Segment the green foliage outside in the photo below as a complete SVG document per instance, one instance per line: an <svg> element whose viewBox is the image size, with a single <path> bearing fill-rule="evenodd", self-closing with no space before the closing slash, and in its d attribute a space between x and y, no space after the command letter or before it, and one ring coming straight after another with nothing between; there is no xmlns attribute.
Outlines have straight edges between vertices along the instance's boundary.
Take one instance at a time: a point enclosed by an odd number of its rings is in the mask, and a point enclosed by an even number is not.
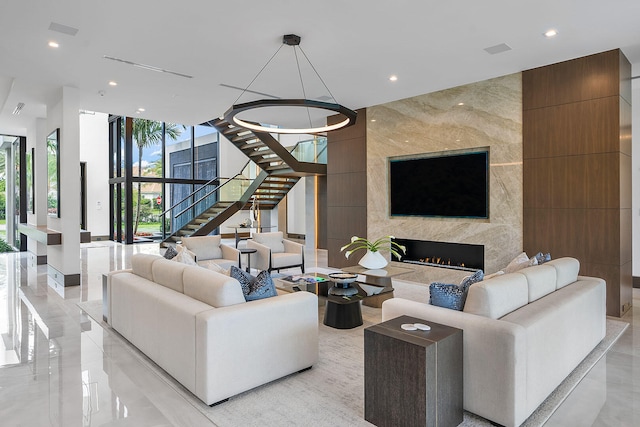
<svg viewBox="0 0 640 427"><path fill-rule="evenodd" d="M4 220L6 217L6 182L3 176L0 180L0 219Z"/></svg>
<svg viewBox="0 0 640 427"><path fill-rule="evenodd" d="M138 148L138 156L139 162L138 173L138 177L142 177L142 165L143 149L149 146L161 143L163 139L163 127L161 122L153 121L142 119L134 119L133 122L132 136ZM138 183L138 189L137 203L133 205L135 210L134 225L134 234L137 234L139 225L143 220L145 213L143 210L144 203L142 200L140 191L142 183ZM171 123L165 123L164 130L167 138L173 139L177 139L185 128L184 126ZM157 161L153 168L157 170L160 165Z"/></svg>
<svg viewBox="0 0 640 427"><path fill-rule="evenodd" d="M7 244L5 240L0 239L0 253L13 252L14 252L13 248L11 246Z"/></svg>

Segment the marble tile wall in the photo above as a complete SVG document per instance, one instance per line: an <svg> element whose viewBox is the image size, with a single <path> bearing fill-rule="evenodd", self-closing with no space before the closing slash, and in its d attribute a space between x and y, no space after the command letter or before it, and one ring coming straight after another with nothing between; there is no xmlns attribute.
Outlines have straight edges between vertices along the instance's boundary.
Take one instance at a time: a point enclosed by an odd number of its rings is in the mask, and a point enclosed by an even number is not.
<svg viewBox="0 0 640 427"><path fill-rule="evenodd" d="M385 235L414 239L481 244L485 245L485 271L489 273L499 270L521 251L523 246L522 211L523 198L522 181L522 75L518 73L367 108L367 189L368 197L367 229L370 239ZM402 217L389 217L387 158L391 157L474 148L490 147L490 219Z"/></svg>

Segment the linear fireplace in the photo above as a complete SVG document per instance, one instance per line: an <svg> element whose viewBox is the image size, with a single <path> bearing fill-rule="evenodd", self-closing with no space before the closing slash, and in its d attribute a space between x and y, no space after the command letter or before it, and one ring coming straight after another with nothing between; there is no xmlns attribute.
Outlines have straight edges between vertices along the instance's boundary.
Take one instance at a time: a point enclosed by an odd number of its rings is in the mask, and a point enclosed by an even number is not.
<svg viewBox="0 0 640 427"><path fill-rule="evenodd" d="M484 245L416 240L394 238L395 242L406 247L406 254L401 258L403 262L463 270L473 271L480 269L484 270ZM391 256L393 261L399 261L395 256Z"/></svg>

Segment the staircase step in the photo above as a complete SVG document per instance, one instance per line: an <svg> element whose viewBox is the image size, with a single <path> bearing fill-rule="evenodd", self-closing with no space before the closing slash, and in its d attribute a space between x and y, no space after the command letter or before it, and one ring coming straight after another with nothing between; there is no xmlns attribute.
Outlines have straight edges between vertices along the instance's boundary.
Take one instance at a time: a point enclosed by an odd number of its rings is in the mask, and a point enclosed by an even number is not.
<svg viewBox="0 0 640 427"><path fill-rule="evenodd" d="M270 195L287 194L289 190L269 189L258 188L255 192L254 194L265 195Z"/></svg>
<svg viewBox="0 0 640 427"><path fill-rule="evenodd" d="M250 133L249 134L243 135L238 134L238 135L231 138L227 138L233 143L236 144L243 144L248 142L249 141L253 141L257 140L256 136L254 134Z"/></svg>
<svg viewBox="0 0 640 427"><path fill-rule="evenodd" d="M217 128L224 127L228 127L229 123L223 118L219 118L212 121L213 126Z"/></svg>
<svg viewBox="0 0 640 427"><path fill-rule="evenodd" d="M244 152L246 150L253 149L266 146L265 144L258 140L258 142L255 142L243 144L238 147Z"/></svg>
<svg viewBox="0 0 640 427"><path fill-rule="evenodd" d="M265 167L266 170L271 171L280 170L291 169L289 165L282 163L281 164L275 165L273 165Z"/></svg>
<svg viewBox="0 0 640 427"><path fill-rule="evenodd" d="M264 149L262 150L253 150L255 151L249 153L248 156L253 159L253 158L263 156L271 155L275 158L279 158L272 150L268 149Z"/></svg>

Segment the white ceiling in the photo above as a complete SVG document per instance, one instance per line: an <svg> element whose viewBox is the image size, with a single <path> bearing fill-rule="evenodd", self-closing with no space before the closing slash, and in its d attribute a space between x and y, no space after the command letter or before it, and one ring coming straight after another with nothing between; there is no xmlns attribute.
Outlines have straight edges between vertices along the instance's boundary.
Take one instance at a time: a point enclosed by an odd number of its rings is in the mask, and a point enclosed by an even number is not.
<svg viewBox="0 0 640 427"><path fill-rule="evenodd" d="M498 76L620 47L634 66L633 76L640 74L640 0L549 0L429 1L331 0L308 2L289 0L184 1L2 0L0 9L0 134L23 135L35 117L46 117L46 105L55 103L63 85L79 89L82 109L195 125L223 114L242 92L219 85L246 86L281 45L282 34L294 33L302 36L302 47L338 102L354 109L369 106ZM285 97L302 97L291 47L286 46L250 89ZM142 69L103 58L110 56L190 75L192 79ZM313 72L304 73L308 98L327 95L321 85L313 84ZM52 22L79 29L75 37L49 30ZM493 56L483 49L502 43L513 49ZM549 40L542 33L555 27L560 34ZM10 114L19 102L27 104L19 116ZM47 46L51 39L61 44L57 50ZM397 83L387 80L392 73L398 76ZM142 114L135 114L139 107L146 108ZM113 79L119 86L107 85ZM640 87L635 79L634 92Z"/></svg>

